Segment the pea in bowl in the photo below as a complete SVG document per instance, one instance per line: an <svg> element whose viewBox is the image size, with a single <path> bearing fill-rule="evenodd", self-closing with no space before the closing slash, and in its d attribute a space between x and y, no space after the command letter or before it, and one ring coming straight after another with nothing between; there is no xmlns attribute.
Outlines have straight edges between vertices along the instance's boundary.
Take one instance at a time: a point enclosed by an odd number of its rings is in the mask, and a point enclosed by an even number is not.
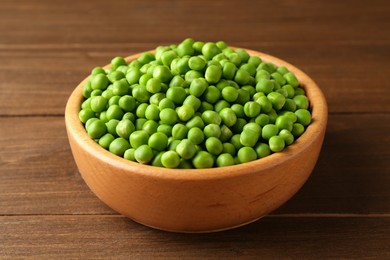
<svg viewBox="0 0 390 260"><path fill-rule="evenodd" d="M158 148L169 150L165 141L157 137L147 145L142 142L142 134L131 137L125 134L125 144L111 145L112 140L98 141L103 137L99 127L87 131L79 115L84 99L84 85L89 81L89 77L79 84L69 98L65 113L65 121L69 140L74 158L82 177L90 188L103 202L116 211L144 225L163 230L179 232L209 232L230 229L255 221L279 207L294 195L305 182L313 170L319 155L323 141L327 122L327 105L323 93L313 80L303 72L289 63L269 55L251 50L245 50L249 55L261 58L262 62L270 62L279 67L285 67L296 76L310 103L310 122L303 133L292 143L284 139L282 150L279 137L268 143L268 149L256 148L241 149L240 154L222 156L219 141L222 137L216 138L213 126L202 130L210 144L204 143L197 145L195 150L188 148L187 142L172 152L157 152ZM242 141L244 147L256 147L255 143L263 138L268 141L277 134L265 134L255 137L249 136L236 140L228 139L236 148ZM180 111L176 109L177 114L181 113L177 120L181 122L189 120L188 111ZM206 79L210 82L219 80L218 73L210 72ZM127 63L145 56L141 53L125 58ZM248 104L245 113L249 116L257 111L256 104L253 109ZM191 138L186 131L186 140L196 140L200 136L195 133ZM225 91L225 100L234 99L229 91ZM152 82L148 85L149 91L154 91L157 85ZM172 116L168 112L166 118L161 118L168 123ZM229 125L229 115L222 121ZM205 116L204 121L214 120L212 114L209 119ZM196 62L190 66L195 67L200 65ZM138 129L135 123L132 133ZM188 164L196 169L187 169ZM175 138L181 134L178 129ZM152 110L150 117L156 116ZM180 169L181 161L186 161ZM192 93L199 91L198 86ZM305 114L301 120L307 120ZM271 126L266 132L272 132ZM103 69L110 69L109 64ZM176 92L173 97L179 98ZM132 145L139 148L133 150ZM183 160L187 156L192 159ZM199 98L205 97L199 93Z"/></svg>

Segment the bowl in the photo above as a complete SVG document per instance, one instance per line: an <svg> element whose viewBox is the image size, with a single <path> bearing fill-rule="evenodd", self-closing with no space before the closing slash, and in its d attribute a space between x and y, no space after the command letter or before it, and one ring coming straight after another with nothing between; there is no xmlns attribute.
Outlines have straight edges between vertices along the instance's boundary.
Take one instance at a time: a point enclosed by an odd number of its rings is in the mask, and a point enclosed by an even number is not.
<svg viewBox="0 0 390 260"><path fill-rule="evenodd" d="M247 163L220 168L198 169L166 169L132 162L115 155L102 148L88 136L78 116L82 99L82 88L88 77L75 88L66 105L65 120L68 137L74 158L81 175L89 187L97 197L114 210L127 217L146 226L168 231L196 233L197 232L211 232L235 228L257 220L279 207L294 195L303 185L313 170L319 155L323 141L327 122L327 105L323 93L313 80L298 68L282 60L264 53L245 49L251 55L256 55L279 66L285 66L296 75L310 101L310 108L312 112L312 122L296 141L281 152ZM128 62L140 56L140 53L125 58Z"/></svg>

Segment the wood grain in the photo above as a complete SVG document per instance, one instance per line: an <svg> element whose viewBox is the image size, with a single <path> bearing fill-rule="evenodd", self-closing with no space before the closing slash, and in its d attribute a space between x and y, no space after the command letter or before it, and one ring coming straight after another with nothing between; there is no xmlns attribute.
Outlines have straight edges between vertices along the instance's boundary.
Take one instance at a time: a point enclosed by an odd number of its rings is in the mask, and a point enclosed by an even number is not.
<svg viewBox="0 0 390 260"><path fill-rule="evenodd" d="M0 254L13 258L56 259L78 259L82 258L95 259L148 259L152 258L185 259L311 259L369 259L388 259L390 255L390 248L388 242L390 231L390 218L349 217L341 218L266 218L241 228L224 232L204 234L186 234L168 233L147 228L122 217L108 216L52 216L24 217L16 216L0 218Z"/></svg>

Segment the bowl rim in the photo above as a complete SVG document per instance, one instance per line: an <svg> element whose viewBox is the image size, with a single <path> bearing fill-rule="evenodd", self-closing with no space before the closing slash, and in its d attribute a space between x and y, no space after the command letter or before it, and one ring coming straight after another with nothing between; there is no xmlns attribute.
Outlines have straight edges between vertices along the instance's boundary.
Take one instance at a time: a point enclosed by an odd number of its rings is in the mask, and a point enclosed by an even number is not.
<svg viewBox="0 0 390 260"><path fill-rule="evenodd" d="M272 154L266 157L249 162L232 166L208 168L204 169L171 169L153 166L130 161L116 155L101 147L91 138L87 134L83 125L79 119L78 115L83 98L82 93L83 86L91 76L87 77L74 89L67 102L65 110L65 123L68 135L71 135L78 144L83 149L105 163L119 169L127 174L135 174L155 179L170 180L195 181L215 179L222 179L233 178L252 173L251 171L266 170L291 160L295 155L307 149L316 140L322 137L326 127L328 115L328 109L325 97L323 93L316 83L305 73L293 65L283 60L265 53L241 47L251 55L259 56L264 62L271 62L278 66L285 66L290 71L294 73L298 79L301 87L305 89L306 95L308 97L312 116L312 121L303 134L290 145L280 152ZM132 61L140 56L144 52L140 52L129 56L125 58L126 62ZM102 68L108 68L112 65L108 64ZM236 47L228 46L234 49L240 49ZM154 52L152 50L145 52Z"/></svg>

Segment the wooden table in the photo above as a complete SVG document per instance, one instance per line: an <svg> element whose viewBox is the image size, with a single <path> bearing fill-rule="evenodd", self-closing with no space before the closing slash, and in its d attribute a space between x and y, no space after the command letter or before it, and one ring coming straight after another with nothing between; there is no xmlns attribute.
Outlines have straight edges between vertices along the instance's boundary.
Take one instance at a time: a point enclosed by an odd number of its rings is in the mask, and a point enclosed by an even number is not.
<svg viewBox="0 0 390 260"><path fill-rule="evenodd" d="M102 1L1 0L0 8L0 258L75 259L119 258L126 259L171 258L199 258L330 259L358 259L363 258L390 259L390 90L389 85L390 65L390 4L386 1L201 1ZM329 103L329 121L325 142L316 168L305 186L286 204L270 215L250 225L224 232L205 234L180 234L163 232L145 227L115 213L95 197L82 180L72 157L64 126L64 108L68 97L75 86L97 65L106 65L114 56L125 56L153 48L158 45L177 43L187 37L207 41L224 40L231 45L262 51L284 59L304 70L322 87Z"/></svg>

